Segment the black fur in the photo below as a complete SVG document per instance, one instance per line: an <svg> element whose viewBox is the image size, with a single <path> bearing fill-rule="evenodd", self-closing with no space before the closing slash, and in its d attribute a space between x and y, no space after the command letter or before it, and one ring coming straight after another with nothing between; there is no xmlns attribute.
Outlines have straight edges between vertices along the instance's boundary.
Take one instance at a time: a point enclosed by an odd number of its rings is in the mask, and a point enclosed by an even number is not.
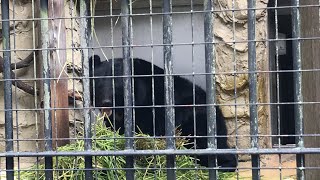
<svg viewBox="0 0 320 180"><path fill-rule="evenodd" d="M135 124L141 129L143 133L152 135L154 134L158 136L165 135L165 117L164 108L155 108L155 126L153 124L153 120L152 107L146 108L135 108ZM135 106L152 106L152 77L134 77ZM174 76L174 103L177 105L193 105L193 86L192 82L178 76ZM99 78L95 80L95 106L98 107L112 106L113 93L112 82L112 78ZM175 107L175 118L176 126L180 126L183 136L194 135L194 123L193 106L184 107ZM112 76L112 60L101 62L100 57L98 56L94 56L94 60L90 57L90 67L92 67L92 61L94 61L94 77L105 76ZM207 126L206 107L200 106L195 108L196 116L197 136L206 136L207 132ZM154 76L154 91L155 105L164 105L164 76ZM151 73L152 64L142 59L134 59L134 75L150 75ZM123 106L123 78L114 78L115 90L115 106ZM233 171L237 164L235 155L220 155L218 158L218 165L224 167L229 167L233 169L223 171ZM217 135L226 135L227 131L223 116L219 107L216 108L217 116ZM197 86L195 86L195 104L206 104L206 92ZM116 129L120 128L120 133L123 133L123 109L116 109L116 112L111 115L116 115ZM119 76L123 75L123 59L114 59L114 75ZM228 149L227 141L227 137L219 137L217 141L219 149ZM197 149L205 149L207 146L207 142L206 138L197 138ZM208 165L208 160L207 156L199 156L200 164L206 166ZM154 65L154 74L164 74L164 70ZM92 76L92 69L90 69L90 76ZM91 82L91 90L93 90L92 81ZM155 132L153 132L153 126L155 128ZM192 148L191 144L188 148Z"/></svg>

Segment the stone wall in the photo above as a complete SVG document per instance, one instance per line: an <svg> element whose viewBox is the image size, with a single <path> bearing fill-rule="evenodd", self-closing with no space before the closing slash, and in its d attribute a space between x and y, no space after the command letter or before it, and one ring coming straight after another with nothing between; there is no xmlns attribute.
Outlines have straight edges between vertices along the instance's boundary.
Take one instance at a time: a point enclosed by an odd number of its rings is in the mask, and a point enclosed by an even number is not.
<svg viewBox="0 0 320 180"><path fill-rule="evenodd" d="M35 151L40 149L41 144L33 139L44 139L39 135L41 134L40 123L41 122L39 114L36 112L31 110L39 107L40 102L39 97L36 98L13 86L13 109L26 109L26 111L21 111L13 112L14 133L14 139L18 138L20 141L14 145L14 151ZM33 19L32 8L32 2L27 0L16 0L14 6L14 17L13 16L13 5L11 0L10 3L10 18L18 19L16 22L11 22L10 27L15 27L15 31L11 31L10 41L11 49L15 49L18 51L12 51L11 56L12 62L19 61L25 58L32 52L30 51L22 51L18 49L29 49L36 48L38 39L37 35L39 26L39 21L31 21L26 19ZM71 49L71 47L80 48L79 27L78 19L65 19L67 38L66 45L67 49L67 65L70 79L68 85L68 89L74 89L82 91L82 86L79 80L72 80L73 74L71 70L72 67L81 68L81 56L80 49ZM0 146L0 152L5 152L5 132L4 128L5 124L4 115L4 100L3 81L0 81L0 118ZM38 63L36 60L29 67L18 70L15 70L16 76L23 79L35 78L37 73L35 70ZM76 8L72 8L69 0L65 4L65 13L66 17L78 17ZM70 116L70 125L82 119L82 115L80 111L73 111L71 110L69 114ZM20 158L20 168L31 165L35 162L35 158ZM5 158L1 158L0 168L5 166ZM24 81L32 86L34 81ZM81 107L81 103L77 102L76 107ZM37 17L37 9L36 7L34 16ZM19 162L16 158L15 163ZM38 83L36 87L40 87Z"/></svg>
<svg viewBox="0 0 320 180"><path fill-rule="evenodd" d="M248 73L231 74L235 71L240 72L248 72L248 51L247 36L248 32L247 23L247 10L242 11L236 11L233 15L231 10L218 13L215 17L214 28L214 33L217 41L221 41L226 43L220 43L216 46L217 72L223 73L227 72L228 74L218 75L216 80L218 85L218 102L221 104L231 104L231 106L222 106L222 111L227 120L227 126L230 134L234 135L238 134L239 138L229 138L230 144L239 148L246 148L250 147L250 138L247 136L250 135L250 121L249 106L244 104L249 104L249 92ZM256 10L256 40L265 40L267 37L267 18L265 9ZM257 70L268 70L267 47L266 42L256 42L256 56ZM259 134L265 135L269 134L270 124L268 120L268 115L269 107L265 106L258 106ZM234 8L232 4L232 0L216 0L215 7L219 10L242 9L247 9L247 0L235 0ZM267 74L257 73L258 81L257 80L258 99L259 102L267 102L268 89L267 82ZM256 3L256 8L267 8L267 0L261 0ZM271 141L266 138L260 138L260 147L267 147ZM241 137L241 135L245 135L247 137ZM235 107L234 104L240 104ZM234 44L233 41L239 42Z"/></svg>
<svg viewBox="0 0 320 180"><path fill-rule="evenodd" d="M21 19L32 18L31 3L25 3L21 1L16 1L14 8L15 13L13 17L13 10L12 1L8 1L10 2L10 18L20 19L14 22L10 21L10 26L11 28L15 27L15 33L11 30L10 43L12 49L29 49L33 48L33 27L37 27L37 23L32 23L32 21L22 20ZM38 127L36 122L39 121L37 113L33 111L28 110L26 111L13 111L14 137L13 138L23 140L18 142L14 141L14 151L35 151L39 147L35 141L26 141L29 139L34 139L39 138L37 131ZM13 109L32 109L36 108L37 102L34 97L13 86ZM4 105L4 85L3 81L0 81L0 110L1 108L0 117L0 140L1 138L0 147L0 151L3 152L5 151L5 132ZM15 71L17 77L26 79L29 78L35 78L34 69L34 64L32 63L30 67ZM12 51L11 56L12 62L21 60L27 57L31 52L29 51L18 51ZM24 164L32 163L32 158L22 158ZM4 167L5 158L1 158L1 166ZM33 84L33 82L29 80L28 84ZM1 50L3 44L1 40ZM1 58L3 55L1 52ZM2 79L2 73L1 76Z"/></svg>

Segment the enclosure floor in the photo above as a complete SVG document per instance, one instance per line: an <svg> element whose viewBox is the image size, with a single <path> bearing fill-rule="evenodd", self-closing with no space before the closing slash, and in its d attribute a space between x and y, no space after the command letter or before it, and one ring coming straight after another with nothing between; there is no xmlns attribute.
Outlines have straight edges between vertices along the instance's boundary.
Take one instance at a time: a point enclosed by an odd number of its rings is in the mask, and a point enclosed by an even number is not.
<svg viewBox="0 0 320 180"><path fill-rule="evenodd" d="M261 179L264 180L277 180L281 179L286 180L292 180L296 179L296 169L296 164L295 155L281 155L281 164L279 160L279 155L266 155L261 157L260 166L261 164ZM240 162L238 167L241 168L246 168L244 169L240 169L239 172L239 179L252 179L251 169L250 171L248 168L251 168L251 162L249 161L247 162ZM281 171L280 172L279 167L282 167ZM262 169L264 168L269 168L267 169ZM275 168L273 169L270 168ZM281 176L282 178L279 177Z"/></svg>

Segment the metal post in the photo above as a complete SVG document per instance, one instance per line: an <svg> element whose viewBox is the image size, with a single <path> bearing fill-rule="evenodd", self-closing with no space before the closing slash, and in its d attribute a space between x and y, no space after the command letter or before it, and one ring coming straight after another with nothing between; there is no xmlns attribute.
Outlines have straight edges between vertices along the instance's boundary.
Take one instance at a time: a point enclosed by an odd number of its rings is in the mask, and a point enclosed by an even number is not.
<svg viewBox="0 0 320 180"><path fill-rule="evenodd" d="M10 32L9 9L9 1L7 0L1 0L2 22L2 27L3 47L4 53L3 51L4 58L3 56L4 62L3 66L4 84L4 92L5 114L5 128L6 148L6 152L12 152L13 150L13 127L12 104L12 89L11 70L11 66L10 68L11 63L10 40ZM13 157L6 157L6 175L7 179L14 179L14 161Z"/></svg>
<svg viewBox="0 0 320 180"><path fill-rule="evenodd" d="M256 19L255 8L256 4L255 0L248 0L248 54L249 76L249 92L250 114L250 124L251 144L252 148L258 148L258 123L257 104L256 106L257 100L257 75L255 71L256 71L256 53L255 30L255 25ZM260 160L259 155L251 155L252 161L252 179L256 180L261 178L260 177Z"/></svg>
<svg viewBox="0 0 320 180"><path fill-rule="evenodd" d="M303 102L302 89L302 83L301 60L301 43L299 39L301 37L300 26L301 21L300 18L300 11L298 7L300 4L300 0L294 0L292 6L293 6L292 11L292 34L293 42L292 40L293 58L293 67L294 73L293 71L294 83L294 102L296 102L294 105L294 111L296 135L296 146L299 148L304 148L304 140L303 136L304 131L303 126L303 108L301 103ZM304 154L299 154L296 156L297 168L297 178L300 180L305 180L305 169L304 171L305 163Z"/></svg>
<svg viewBox="0 0 320 180"><path fill-rule="evenodd" d="M132 90L132 82L131 77L126 77L124 79L123 77L124 85L124 119L125 137L127 137L125 145L125 149L128 150L133 150L133 130L134 132L132 113L133 115L132 108L133 103ZM121 3L121 15L123 15L121 18L122 31L122 35L123 55L123 75L128 76L132 75L131 63L130 54L130 47L129 47L131 43L130 37L129 16L129 0L122 0ZM126 156L126 179L133 180L134 178L134 163L133 156Z"/></svg>
<svg viewBox="0 0 320 180"><path fill-rule="evenodd" d="M163 0L163 13L165 13L163 16L163 40L164 48L163 46L164 56L164 72L166 76L164 77L165 97L165 105L170 105L165 108L165 133L167 137L166 142L166 148L174 150L175 148L175 138L174 140L175 132L175 118L174 107L171 105L174 105L174 80L172 75L173 71L172 47L172 15L170 14L172 11L172 0ZM176 179L175 169L174 171L175 165L175 155L167 155L167 179Z"/></svg>
<svg viewBox="0 0 320 180"><path fill-rule="evenodd" d="M215 96L215 57L215 52L213 30L213 23L214 21L212 12L213 8L213 2L210 0L204 0L204 11L206 11L204 15L204 25L205 49L205 61L206 73L208 73L206 76L206 100L207 104L215 104L216 97ZM215 106L207 106L207 132L208 140L207 142L208 148L213 150L217 149L217 141L215 137L217 133L216 132L216 110ZM217 169L212 169L217 167L217 160L216 155L210 155L208 159L208 165L210 169L209 172L209 179L217 179Z"/></svg>
<svg viewBox="0 0 320 180"><path fill-rule="evenodd" d="M90 104L90 93L89 66L89 49L86 48L89 46L90 38L90 28L91 24L90 18L87 18L87 16L90 16L89 7L90 7L89 2L89 1L84 0L80 0L80 16L82 17L80 21L81 25L80 32L80 36L82 52L83 75L84 75L83 83L84 111L84 122L85 120L84 126L85 150L85 151L89 151L92 149L91 130L91 123L90 108L89 110ZM85 156L85 179L89 180L93 179L92 172L92 156Z"/></svg>
<svg viewBox="0 0 320 180"><path fill-rule="evenodd" d="M41 28L41 37L42 59L42 66L43 90L44 120L44 124L45 146L45 150L48 151L52 151L52 116L50 108L51 108L51 103L50 80L50 67L49 52L48 48L49 42L48 31L49 33L48 16L48 0L41 0L40 3L40 8ZM52 163L52 156L51 158L50 156L45 158L45 166L46 170L45 173L46 179L53 179L53 173L51 169L53 168Z"/></svg>

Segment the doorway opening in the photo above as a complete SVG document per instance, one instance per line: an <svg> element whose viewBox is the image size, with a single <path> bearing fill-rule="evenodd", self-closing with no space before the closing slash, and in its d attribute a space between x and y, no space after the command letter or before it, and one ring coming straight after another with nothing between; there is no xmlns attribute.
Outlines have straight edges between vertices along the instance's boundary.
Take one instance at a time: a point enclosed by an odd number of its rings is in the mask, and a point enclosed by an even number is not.
<svg viewBox="0 0 320 180"><path fill-rule="evenodd" d="M287 39L292 38L291 8L282 8L278 9L268 9L268 29L269 39L281 39L279 40L269 42L269 69L272 71L281 71L277 73L270 73L270 100L273 105L271 105L271 119L272 135L282 135L280 138L276 137L272 137L272 145L286 145L295 144L295 131L294 108L294 104L285 104L294 102L294 94L293 72L280 72L287 70L292 70L293 66L292 41ZM277 0L277 6L290 6L292 2L288 1ZM268 5L270 7L275 7L275 0L271 0Z"/></svg>

